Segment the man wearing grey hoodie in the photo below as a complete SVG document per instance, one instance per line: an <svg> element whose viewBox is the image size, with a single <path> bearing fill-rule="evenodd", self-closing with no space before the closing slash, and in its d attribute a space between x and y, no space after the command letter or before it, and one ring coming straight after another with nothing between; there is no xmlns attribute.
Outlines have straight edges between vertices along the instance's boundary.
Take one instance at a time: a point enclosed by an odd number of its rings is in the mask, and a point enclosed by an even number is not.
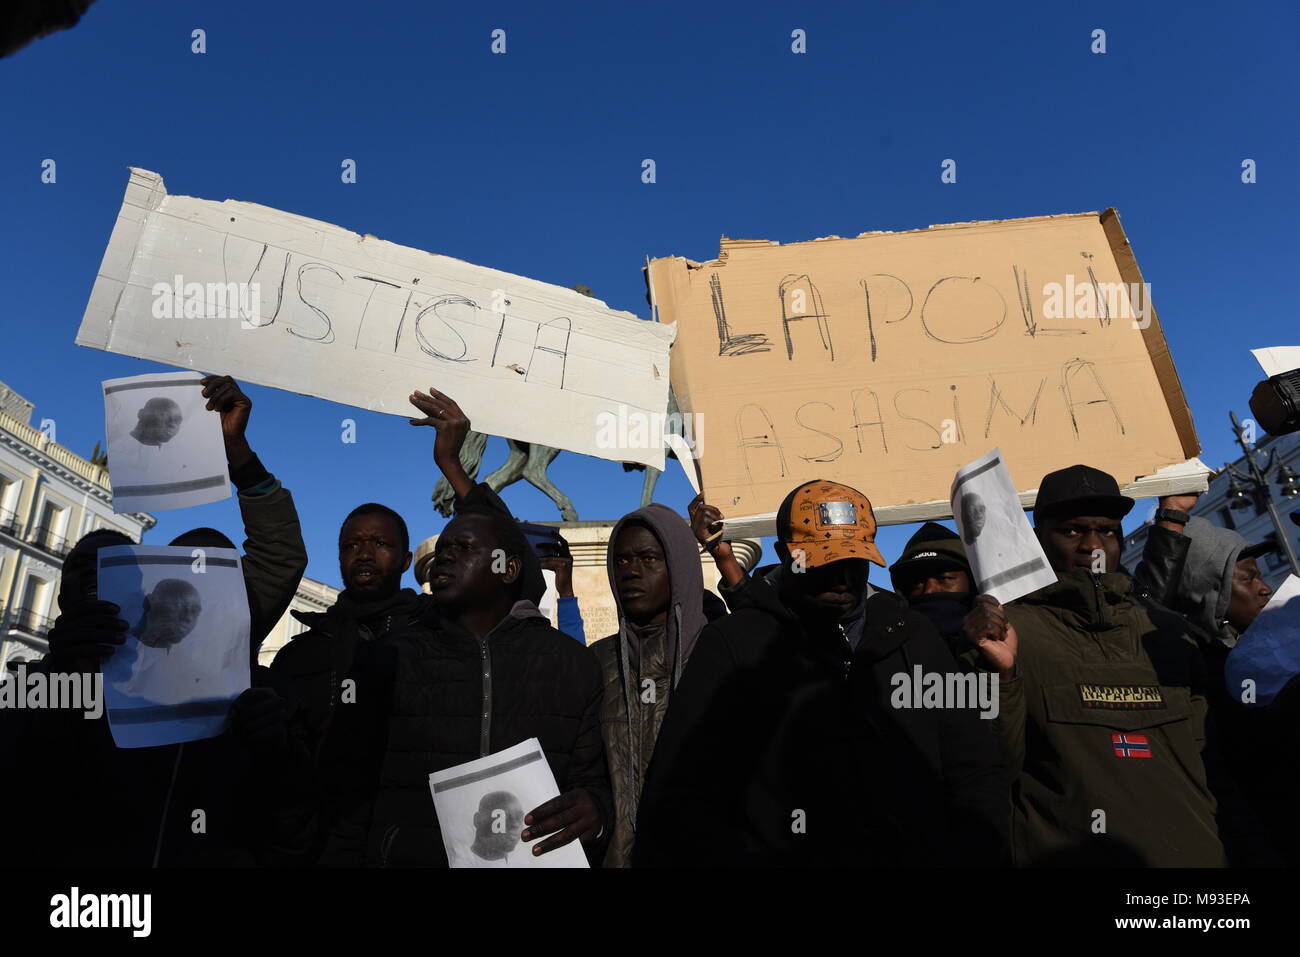
<svg viewBox="0 0 1300 957"><path fill-rule="evenodd" d="M699 546L693 532L680 515L664 505L652 504L624 516L612 530L607 557L608 576L618 612L619 632L590 646L601 669L603 694L600 710L600 724L616 806L616 827L603 862L608 868L629 866L635 835L635 823L642 785L670 698L707 620L703 608L704 589Z"/></svg>
<svg viewBox="0 0 1300 957"><path fill-rule="evenodd" d="M1223 766L1217 770L1221 833L1232 864L1267 866L1280 863L1277 854L1295 861L1298 842L1292 811L1294 789L1283 785L1289 770L1285 756L1296 750L1269 714L1242 705L1241 690L1227 687L1225 680L1226 657L1271 597L1273 591L1261 577L1256 558L1277 548L1273 541L1251 544L1237 532L1189 514L1197 495L1162 497L1134 578L1155 600L1183 616L1192 629L1205 662L1207 677L1207 700Z"/></svg>

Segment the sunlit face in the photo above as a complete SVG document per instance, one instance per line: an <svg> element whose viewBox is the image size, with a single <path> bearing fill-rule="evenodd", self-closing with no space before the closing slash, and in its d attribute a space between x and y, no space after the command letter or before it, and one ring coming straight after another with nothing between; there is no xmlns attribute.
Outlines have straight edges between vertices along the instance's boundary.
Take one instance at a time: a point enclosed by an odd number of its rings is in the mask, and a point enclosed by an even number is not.
<svg viewBox="0 0 1300 957"><path fill-rule="evenodd" d="M1122 539L1122 525L1119 519L1099 516L1078 516L1064 519L1037 529L1038 536L1051 565L1059 575L1078 568L1109 573L1119 570Z"/></svg>
<svg viewBox="0 0 1300 957"><path fill-rule="evenodd" d="M1225 613L1226 620L1239 632L1245 631L1253 622L1273 594L1273 590L1263 579L1255 558L1251 557L1238 561L1234 568L1229 604Z"/></svg>
<svg viewBox="0 0 1300 957"><path fill-rule="evenodd" d="M665 620L671 597L669 573L662 545L650 529L642 525L630 524L622 529L612 548L614 581L623 610L632 621L638 625Z"/></svg>

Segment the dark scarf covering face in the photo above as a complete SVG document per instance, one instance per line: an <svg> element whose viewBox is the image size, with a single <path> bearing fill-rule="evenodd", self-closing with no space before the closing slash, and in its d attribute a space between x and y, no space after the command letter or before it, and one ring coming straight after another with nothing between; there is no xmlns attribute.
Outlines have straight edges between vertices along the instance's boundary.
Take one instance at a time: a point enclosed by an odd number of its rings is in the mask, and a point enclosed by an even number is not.
<svg viewBox="0 0 1300 957"><path fill-rule="evenodd" d="M911 609L928 618L942 637L947 640L951 641L962 636L964 619L972 607L973 595L966 593L939 592L909 598L908 603Z"/></svg>

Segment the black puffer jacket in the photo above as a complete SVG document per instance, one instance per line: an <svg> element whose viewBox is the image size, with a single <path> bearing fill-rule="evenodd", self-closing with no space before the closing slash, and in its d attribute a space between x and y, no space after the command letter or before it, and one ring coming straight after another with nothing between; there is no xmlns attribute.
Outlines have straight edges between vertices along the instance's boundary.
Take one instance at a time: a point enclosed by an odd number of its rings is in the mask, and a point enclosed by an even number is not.
<svg viewBox="0 0 1300 957"><path fill-rule="evenodd" d="M588 651L551 627L530 602L523 601L482 641L436 614L430 598L405 591L405 597L377 613L366 611L354 626L350 615L334 612L298 616L312 628L281 650L273 666L278 689L297 703L300 736L316 760L316 797L313 809L285 809L290 842L329 866L446 866L447 860L428 784L429 774L512 746L531 737L538 737L561 790L588 788L607 822L614 816L598 727L599 672ZM353 680L356 700L344 703L342 680Z"/></svg>
<svg viewBox="0 0 1300 957"><path fill-rule="evenodd" d="M853 655L850 687L857 719L881 729L888 753L872 767L880 774L875 786L888 796L889 810L901 831L905 864L925 866L994 866L1004 862L1008 850L1010 781L987 720L974 708L894 708L898 674L914 678L917 666L924 675L963 675L969 670L956 661L930 621L893 593L878 589L867 598L844 631L858 635ZM781 602L776 584L746 577L737 587L723 590L731 608L760 607L776 618L793 622L794 616Z"/></svg>
<svg viewBox="0 0 1300 957"><path fill-rule="evenodd" d="M849 678L850 648L839 629L807 632L799 621L749 606L705 627L662 725L641 798L632 863L638 866L760 867L839 865L895 865L901 862L900 835L878 786L886 753L880 736L871 725L854 720Z"/></svg>

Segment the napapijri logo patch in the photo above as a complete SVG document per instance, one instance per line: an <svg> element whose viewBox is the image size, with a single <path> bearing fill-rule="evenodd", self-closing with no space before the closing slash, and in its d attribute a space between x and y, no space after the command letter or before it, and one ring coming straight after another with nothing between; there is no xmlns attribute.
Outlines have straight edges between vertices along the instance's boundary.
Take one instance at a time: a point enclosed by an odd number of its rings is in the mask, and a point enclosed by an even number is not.
<svg viewBox="0 0 1300 957"><path fill-rule="evenodd" d="M1083 707L1119 710L1139 710L1162 709L1167 707L1159 686L1105 685L1080 683L1078 687Z"/></svg>

